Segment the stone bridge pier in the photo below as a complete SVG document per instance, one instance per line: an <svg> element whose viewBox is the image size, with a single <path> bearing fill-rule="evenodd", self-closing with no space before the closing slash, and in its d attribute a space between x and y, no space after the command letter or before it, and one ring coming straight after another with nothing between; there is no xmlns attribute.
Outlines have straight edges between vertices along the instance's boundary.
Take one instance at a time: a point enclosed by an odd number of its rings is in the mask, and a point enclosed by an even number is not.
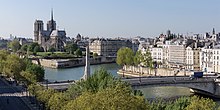
<svg viewBox="0 0 220 110"><path fill-rule="evenodd" d="M220 82L215 80L211 82L198 83L192 84L190 84L187 86L184 87L189 87L191 90L193 92L202 94L215 97L218 98L220 98Z"/></svg>

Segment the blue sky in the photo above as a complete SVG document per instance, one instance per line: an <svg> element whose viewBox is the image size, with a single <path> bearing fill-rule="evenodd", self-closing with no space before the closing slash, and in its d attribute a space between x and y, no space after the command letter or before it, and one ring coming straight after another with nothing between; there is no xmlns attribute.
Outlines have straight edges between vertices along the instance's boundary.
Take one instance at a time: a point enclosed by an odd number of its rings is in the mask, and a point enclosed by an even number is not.
<svg viewBox="0 0 220 110"><path fill-rule="evenodd" d="M194 32L195 33L202 33L212 31L212 28L216 28L216 32L220 32L220 0L0 0L0 37L7 37L11 34L19 36L33 37L33 24L36 19L40 19L43 20L45 25L50 18L50 12L52 7L54 10L54 19L56 20L58 28L66 30L68 36L75 37L79 33L84 36L93 37L129 37L127 38L138 36L149 37L153 37L157 36L161 33L165 33L168 28L173 32L183 34Z"/></svg>

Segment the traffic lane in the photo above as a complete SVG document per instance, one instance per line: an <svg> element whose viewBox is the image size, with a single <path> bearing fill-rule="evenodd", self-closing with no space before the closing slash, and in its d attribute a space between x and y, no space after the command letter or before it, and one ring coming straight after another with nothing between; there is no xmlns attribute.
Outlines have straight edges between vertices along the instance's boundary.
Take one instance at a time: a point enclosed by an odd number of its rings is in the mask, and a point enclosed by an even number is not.
<svg viewBox="0 0 220 110"><path fill-rule="evenodd" d="M127 80L129 79L125 80L123 80L131 84L140 83L161 83L159 82L163 83L178 82L183 82L183 81L187 82L191 82L194 81L192 82L199 81L213 81L214 78L202 78L194 79L190 79L190 77L172 77L167 78L150 78L152 79L146 78L138 78Z"/></svg>
<svg viewBox="0 0 220 110"><path fill-rule="evenodd" d="M6 93L6 94L10 93L11 94L16 93L11 87L5 86L1 86L0 89L0 94L2 94Z"/></svg>
<svg viewBox="0 0 220 110"><path fill-rule="evenodd" d="M20 97L16 97L19 96L20 95L16 93L18 93L21 92L14 87L7 84L0 78L0 94L6 94L9 96L0 96L1 106L1 107L5 107L4 108L3 110L29 110L29 109L25 103L24 105L24 103L21 99ZM13 96L13 95L17 94L16 95L18 96ZM7 99L8 101L10 103L7 103Z"/></svg>
<svg viewBox="0 0 220 110"><path fill-rule="evenodd" d="M138 77L140 78L136 77L138 78L126 79L122 79L125 81L129 81L127 82L140 80L147 81L163 80L174 80L172 79L181 80L187 80L191 78L189 77L156 77L152 78Z"/></svg>
<svg viewBox="0 0 220 110"><path fill-rule="evenodd" d="M2 78L0 78L0 86L6 86L6 85L2 80Z"/></svg>
<svg viewBox="0 0 220 110"><path fill-rule="evenodd" d="M23 102L20 98L21 97L11 96L1 96L0 98L1 104L1 108L2 106L3 110L30 110Z"/></svg>
<svg viewBox="0 0 220 110"><path fill-rule="evenodd" d="M140 80L148 81L163 80L174 80L172 79L177 80L192 80L190 78L192 77L166 77L162 76L164 77L155 77L151 78L147 77L138 77L130 79L123 79L123 81L128 81L128 82L132 81L136 81L142 79ZM217 77L205 77L203 78L198 78L201 79L214 79Z"/></svg>

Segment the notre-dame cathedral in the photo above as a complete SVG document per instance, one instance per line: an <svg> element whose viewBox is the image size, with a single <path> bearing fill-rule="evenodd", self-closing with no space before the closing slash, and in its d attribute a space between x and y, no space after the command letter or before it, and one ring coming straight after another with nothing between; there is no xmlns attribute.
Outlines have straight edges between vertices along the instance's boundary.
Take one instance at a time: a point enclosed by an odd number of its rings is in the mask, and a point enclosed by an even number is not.
<svg viewBox="0 0 220 110"><path fill-rule="evenodd" d="M56 29L56 21L54 21L53 16L53 11L51 11L51 20L47 22L47 28L48 29L44 30L44 24L42 20L36 20L34 24L34 42L37 42L40 46L44 48L44 51L48 51L51 48L55 48L57 52L58 51L63 51L64 49L65 44L66 46L66 34L65 30L60 30Z"/></svg>

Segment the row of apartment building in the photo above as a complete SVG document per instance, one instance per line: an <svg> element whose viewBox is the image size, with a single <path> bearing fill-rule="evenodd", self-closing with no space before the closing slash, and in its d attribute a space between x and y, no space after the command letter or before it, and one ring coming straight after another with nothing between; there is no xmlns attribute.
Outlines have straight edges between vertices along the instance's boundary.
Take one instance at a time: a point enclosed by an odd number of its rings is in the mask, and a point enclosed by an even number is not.
<svg viewBox="0 0 220 110"><path fill-rule="evenodd" d="M131 48L134 52L138 50L138 43L134 42L131 41L133 40L118 38L113 39L97 38L99 39L90 40L89 47L90 51L94 53L97 53L98 55L105 56L111 56L116 57L117 55L117 51L122 47L127 47Z"/></svg>
<svg viewBox="0 0 220 110"><path fill-rule="evenodd" d="M158 45L154 46L153 45L149 46L149 48L142 48L141 51L144 52L148 49L151 53L153 60L157 62L161 62L164 66L166 66L170 68L177 68L198 71L211 72L220 73L220 45L214 41L202 42L198 40L186 39L178 39L170 41L166 41L163 43L158 43Z"/></svg>

